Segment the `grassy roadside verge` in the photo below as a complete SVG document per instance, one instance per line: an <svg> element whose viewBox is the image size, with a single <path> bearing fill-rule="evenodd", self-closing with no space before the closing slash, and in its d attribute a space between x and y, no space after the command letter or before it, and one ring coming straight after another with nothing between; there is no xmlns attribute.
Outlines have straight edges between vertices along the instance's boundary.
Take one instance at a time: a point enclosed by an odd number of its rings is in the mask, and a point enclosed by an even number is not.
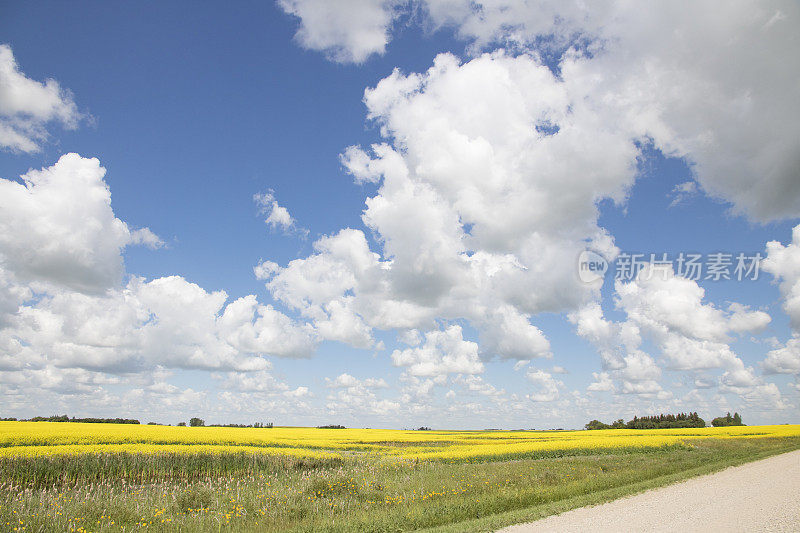
<svg viewBox="0 0 800 533"><path fill-rule="evenodd" d="M650 451L472 463L416 462L389 462L374 458L348 458L336 463L294 464L270 463L236 472L213 468L209 476L178 476L154 482L136 483L100 476L76 485L73 480L48 473L48 486L0 487L0 531L18 527L37 532L74 531L206 531L379 532L421 530L438 531L486 531L618 497L794 449L800 449L800 437L748 439L703 439L689 442L691 446ZM119 474L119 464L108 472ZM20 463L13 470L20 473Z"/></svg>
<svg viewBox="0 0 800 533"><path fill-rule="evenodd" d="M418 530L423 533L468 533L491 532L508 526L530 522L586 506L597 505L653 489L670 485L696 477L720 471L730 467L737 466L762 459L800 449L800 442L776 443L758 450L739 450L729 455L724 455L713 461L685 470L665 474L660 476L585 494L580 494L564 499L535 506L445 525Z"/></svg>

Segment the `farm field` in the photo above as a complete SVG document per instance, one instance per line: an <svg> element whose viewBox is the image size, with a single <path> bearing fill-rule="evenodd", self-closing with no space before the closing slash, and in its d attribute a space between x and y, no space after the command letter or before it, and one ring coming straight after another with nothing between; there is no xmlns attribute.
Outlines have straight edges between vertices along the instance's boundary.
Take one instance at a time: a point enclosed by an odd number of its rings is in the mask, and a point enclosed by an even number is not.
<svg viewBox="0 0 800 533"><path fill-rule="evenodd" d="M27 422L0 422L0 531L30 531L390 531L432 528L482 531L584 505L770 455L800 448L800 426L749 426L695 429L566 431L407 431L360 429L179 427L135 425Z"/></svg>

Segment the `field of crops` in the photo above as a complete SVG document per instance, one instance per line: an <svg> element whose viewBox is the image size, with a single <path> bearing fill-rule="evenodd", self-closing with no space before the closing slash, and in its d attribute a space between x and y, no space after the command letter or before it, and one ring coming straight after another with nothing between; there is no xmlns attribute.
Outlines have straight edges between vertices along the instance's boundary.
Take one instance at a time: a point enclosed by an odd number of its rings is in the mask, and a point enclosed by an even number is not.
<svg viewBox="0 0 800 533"><path fill-rule="evenodd" d="M0 457L47 456L67 454L106 453L154 454L239 453L278 455L311 458L328 458L355 454L404 459L464 461L533 456L544 457L595 453L605 451L647 449L683 445L687 439L726 438L800 437L800 425L724 427L720 428L652 430L544 431L409 431L365 429L328 429L284 427L268 428L179 427L147 425L28 422L0 422Z"/></svg>
<svg viewBox="0 0 800 533"><path fill-rule="evenodd" d="M357 429L176 427L164 426L33 422L0 422L0 531L192 531L400 531L452 526L454 531L480 531L619 496L637 490L800 447L800 425L656 430L544 431L408 431Z"/></svg>

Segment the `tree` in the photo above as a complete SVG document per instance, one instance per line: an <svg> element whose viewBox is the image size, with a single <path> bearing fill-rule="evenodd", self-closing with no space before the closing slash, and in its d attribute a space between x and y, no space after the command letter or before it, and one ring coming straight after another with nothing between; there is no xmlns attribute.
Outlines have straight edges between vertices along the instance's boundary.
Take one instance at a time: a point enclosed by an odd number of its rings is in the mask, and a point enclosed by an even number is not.
<svg viewBox="0 0 800 533"><path fill-rule="evenodd" d="M737 412L731 417L729 412L725 417L717 417L712 420L712 424L714 427L737 426L744 426L741 417Z"/></svg>
<svg viewBox="0 0 800 533"><path fill-rule="evenodd" d="M677 415L671 414L661 414L657 415L640 417L636 416L631 420L626 423L621 419L615 421L610 425L605 424L597 420L593 420L584 427L588 430L597 429L606 429L610 428L617 429L653 429L676 428L706 427L705 421L694 413L689 414L681 413Z"/></svg>
<svg viewBox="0 0 800 533"><path fill-rule="evenodd" d="M585 425L585 429L590 430L608 429L610 426L597 420L592 420L592 421L588 423Z"/></svg>
<svg viewBox="0 0 800 533"><path fill-rule="evenodd" d="M201 419L196 417L194 417L190 419L189 424L191 427L200 427L205 425L205 421Z"/></svg>

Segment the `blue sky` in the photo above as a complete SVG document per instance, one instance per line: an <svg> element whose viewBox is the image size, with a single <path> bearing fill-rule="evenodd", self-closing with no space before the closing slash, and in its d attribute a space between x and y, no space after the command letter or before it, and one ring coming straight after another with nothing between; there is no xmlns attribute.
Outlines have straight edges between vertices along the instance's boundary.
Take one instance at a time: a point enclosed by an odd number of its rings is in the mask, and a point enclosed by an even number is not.
<svg viewBox="0 0 800 533"><path fill-rule="evenodd" d="M0 332L0 390L5 416L29 416L54 410L82 416L133 416L173 423L194 415L218 421L398 427L579 427L592 418L611 419L664 411L696 411L708 418L736 409L751 423L798 422L800 258L800 233L791 234L800 217L800 180L793 165L798 155L797 57L784 57L797 40L798 8L790 2L721 9L707 1L682 14L664 5L647 13L612 5L603 10L572 5L509 0L503 9L477 3L286 0L221 6L191 3L113 4L99 2L15 4L2 7L0 94ZM685 280L670 272L615 285L613 267L602 282L583 284L577 277L577 254L588 248L612 260L618 253L759 253L768 259L757 281ZM714 18L719 32L710 35L692 21ZM664 19L685 30L680 41L661 27ZM534 129L554 122L561 128L550 136ZM47 168L49 179L21 175ZM708 48L711 63L691 51ZM759 59L741 64L744 52ZM253 197L270 194L263 206Z"/></svg>

